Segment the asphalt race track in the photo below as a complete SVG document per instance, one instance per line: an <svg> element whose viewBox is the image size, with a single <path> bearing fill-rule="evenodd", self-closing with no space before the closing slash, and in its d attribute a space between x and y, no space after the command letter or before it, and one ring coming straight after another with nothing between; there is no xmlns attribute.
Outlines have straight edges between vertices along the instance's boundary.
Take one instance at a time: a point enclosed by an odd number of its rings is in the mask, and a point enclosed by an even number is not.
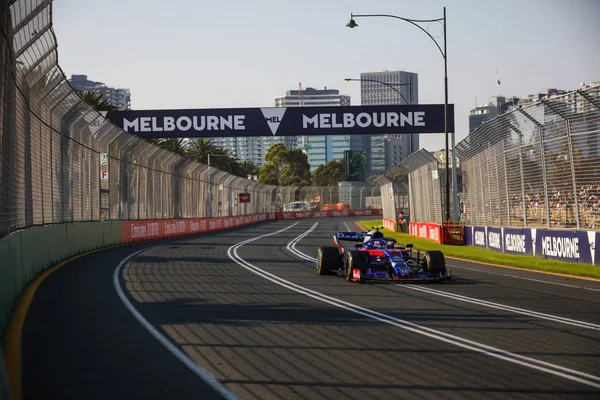
<svg viewBox="0 0 600 400"><path fill-rule="evenodd" d="M342 277L317 275L314 259L318 246L331 244L335 230L355 230L354 219L327 219L271 222L210 235L112 248L76 259L51 274L39 287L26 319L23 334L23 382L25 399L360 399L594 398L600 398L600 282L582 280L449 260L455 281L426 285L346 282ZM125 258L142 249L147 249L122 263Z"/></svg>

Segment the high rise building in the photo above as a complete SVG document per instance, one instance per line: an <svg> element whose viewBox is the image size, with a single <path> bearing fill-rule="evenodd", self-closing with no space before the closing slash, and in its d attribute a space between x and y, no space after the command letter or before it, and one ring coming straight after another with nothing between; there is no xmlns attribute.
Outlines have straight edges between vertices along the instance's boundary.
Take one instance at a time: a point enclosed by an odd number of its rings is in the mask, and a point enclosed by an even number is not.
<svg viewBox="0 0 600 400"><path fill-rule="evenodd" d="M71 87L76 90L83 91L89 91L103 94L103 99L115 106L120 110L124 110L130 108L131 104L131 95L129 89L108 87L107 85L101 82L89 81L87 75L71 75L71 79L68 80Z"/></svg>
<svg viewBox="0 0 600 400"><path fill-rule="evenodd" d="M383 71L375 72L361 73L361 105L414 104L418 104L418 74L404 71ZM419 134L407 134L401 135L389 134L387 135L366 135L362 137L362 145L367 152L367 161L371 172L382 172L395 166L411 153L419 149Z"/></svg>
<svg viewBox="0 0 600 400"><path fill-rule="evenodd" d="M344 155L344 151L353 149L351 135L337 135L333 136L313 136L297 137L297 146L305 151L308 157L311 172L321 165L333 160L342 160ZM345 95L341 95L337 89L319 89L308 87L304 89L287 90L285 96L279 96L275 98L275 107L324 106L349 106L351 102L350 96Z"/></svg>
<svg viewBox="0 0 600 400"><path fill-rule="evenodd" d="M469 133L473 132L478 127L485 122L494 118L499 115L503 114L508 111L510 111L517 107L520 103L520 99L516 97L507 98L503 96L492 96L487 104L478 106L470 111L469 120Z"/></svg>

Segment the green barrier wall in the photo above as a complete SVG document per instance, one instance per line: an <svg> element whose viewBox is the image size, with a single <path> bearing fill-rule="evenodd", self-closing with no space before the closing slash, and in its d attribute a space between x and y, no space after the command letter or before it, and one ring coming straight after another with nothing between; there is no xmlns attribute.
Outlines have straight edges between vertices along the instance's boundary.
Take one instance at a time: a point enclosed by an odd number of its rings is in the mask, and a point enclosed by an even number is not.
<svg viewBox="0 0 600 400"><path fill-rule="evenodd" d="M0 240L0 337L4 336L14 305L26 286L45 269L67 258L86 251L122 243L122 223L118 221L107 221L105 222L84 222L36 227L14 233Z"/></svg>
<svg viewBox="0 0 600 400"><path fill-rule="evenodd" d="M0 339L4 337L13 309L18 299L28 284L36 278L41 272L62 260L83 252L112 245L122 243L122 223L118 221L107 221L105 222L86 222L52 225L32 228L14 233L0 240ZM3 366L2 352L0 350L0 400L9 398L9 389Z"/></svg>

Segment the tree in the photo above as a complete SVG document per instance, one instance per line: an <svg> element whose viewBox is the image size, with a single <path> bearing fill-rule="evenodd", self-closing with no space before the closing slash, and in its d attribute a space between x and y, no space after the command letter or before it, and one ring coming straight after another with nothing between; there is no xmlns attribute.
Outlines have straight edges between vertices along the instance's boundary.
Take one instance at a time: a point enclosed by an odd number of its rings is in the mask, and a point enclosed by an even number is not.
<svg viewBox="0 0 600 400"><path fill-rule="evenodd" d="M189 143L187 155L195 161L205 164L208 164L208 154L216 154L220 148L213 143L212 139L198 138Z"/></svg>
<svg viewBox="0 0 600 400"><path fill-rule="evenodd" d="M305 186L310 185L310 167L307 156L300 149L290 150L281 143L278 143L271 146L265 157L266 164L261 167L258 182L269 184L276 184L282 186Z"/></svg>
<svg viewBox="0 0 600 400"><path fill-rule="evenodd" d="M239 160L232 155L228 149L220 148L217 147L211 155L211 159L210 166L229 173L239 176L240 164Z"/></svg>
<svg viewBox="0 0 600 400"><path fill-rule="evenodd" d="M181 156L187 156L188 144L187 139L183 138L169 138L165 139L161 139L156 143L159 147L177 154Z"/></svg>
<svg viewBox="0 0 600 400"><path fill-rule="evenodd" d="M103 94L99 92L89 91L75 91L87 103L99 112L104 111L113 111L118 110L118 107L110 103L103 98Z"/></svg>
<svg viewBox="0 0 600 400"><path fill-rule="evenodd" d="M332 160L325 164L321 165L315 169L312 175L312 184L316 186L336 186L337 182L345 178L344 163L342 160Z"/></svg>
<svg viewBox="0 0 600 400"><path fill-rule="evenodd" d="M249 176L247 175L253 175L258 176L259 174L259 167L250 161L246 160L239 162L239 167L238 171L234 172L237 175L246 178Z"/></svg>

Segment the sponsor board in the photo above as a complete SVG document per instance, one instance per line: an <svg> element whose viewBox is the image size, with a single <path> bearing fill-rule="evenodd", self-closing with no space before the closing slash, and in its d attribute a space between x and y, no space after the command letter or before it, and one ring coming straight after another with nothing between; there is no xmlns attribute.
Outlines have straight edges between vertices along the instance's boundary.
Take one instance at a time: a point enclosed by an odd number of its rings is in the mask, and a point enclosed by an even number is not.
<svg viewBox="0 0 600 400"><path fill-rule="evenodd" d="M487 227L486 232L486 241L488 249L490 249L499 252L503 252L502 229L495 227Z"/></svg>
<svg viewBox="0 0 600 400"><path fill-rule="evenodd" d="M388 229L394 232L396 231L396 223L394 220L386 218L383 218L383 219L382 223L384 228Z"/></svg>
<svg viewBox="0 0 600 400"><path fill-rule="evenodd" d="M243 226L253 223L276 219L276 213L264 213L242 216L215 218L193 219L148 220L138 221L123 221L122 226L122 238L124 243L128 243L138 241L155 239L202 233Z"/></svg>
<svg viewBox="0 0 600 400"><path fill-rule="evenodd" d="M441 225L437 224L430 223L416 222L409 222L409 231L411 235L416 237L429 239L438 242L436 243L441 243Z"/></svg>
<svg viewBox="0 0 600 400"><path fill-rule="evenodd" d="M465 245L470 246L474 245L473 244L473 227L465 227Z"/></svg>
<svg viewBox="0 0 600 400"><path fill-rule="evenodd" d="M566 261L591 264L594 262L593 257L595 255L592 249L592 243L595 247L595 234L590 244L590 237L587 231L571 231L540 229L536 229L535 240L534 255L546 258Z"/></svg>
<svg viewBox="0 0 600 400"><path fill-rule="evenodd" d="M444 131L444 104L414 104L402 105L303 107L230 108L216 109L145 110L107 111L106 118L120 128L132 134L144 138L262 136L267 132L279 136L291 135L296 136L315 135L382 134L388 133L401 134L440 133ZM448 132L454 132L454 106L448 104Z"/></svg>
<svg viewBox="0 0 600 400"><path fill-rule="evenodd" d="M472 234L473 246L478 247L485 248L487 247L486 234L486 227L478 226L474 226L472 230Z"/></svg>
<svg viewBox="0 0 600 400"><path fill-rule="evenodd" d="M503 240L504 252L506 253L518 255L533 255L533 245L531 229L515 228L502 228L503 234Z"/></svg>
<svg viewBox="0 0 600 400"><path fill-rule="evenodd" d="M570 262L590 264L596 265L599 255L595 245L599 233L595 231L542 229L536 228L505 228L472 226L466 227L467 237L467 245L484 248L515 255L532 255L545 258Z"/></svg>

